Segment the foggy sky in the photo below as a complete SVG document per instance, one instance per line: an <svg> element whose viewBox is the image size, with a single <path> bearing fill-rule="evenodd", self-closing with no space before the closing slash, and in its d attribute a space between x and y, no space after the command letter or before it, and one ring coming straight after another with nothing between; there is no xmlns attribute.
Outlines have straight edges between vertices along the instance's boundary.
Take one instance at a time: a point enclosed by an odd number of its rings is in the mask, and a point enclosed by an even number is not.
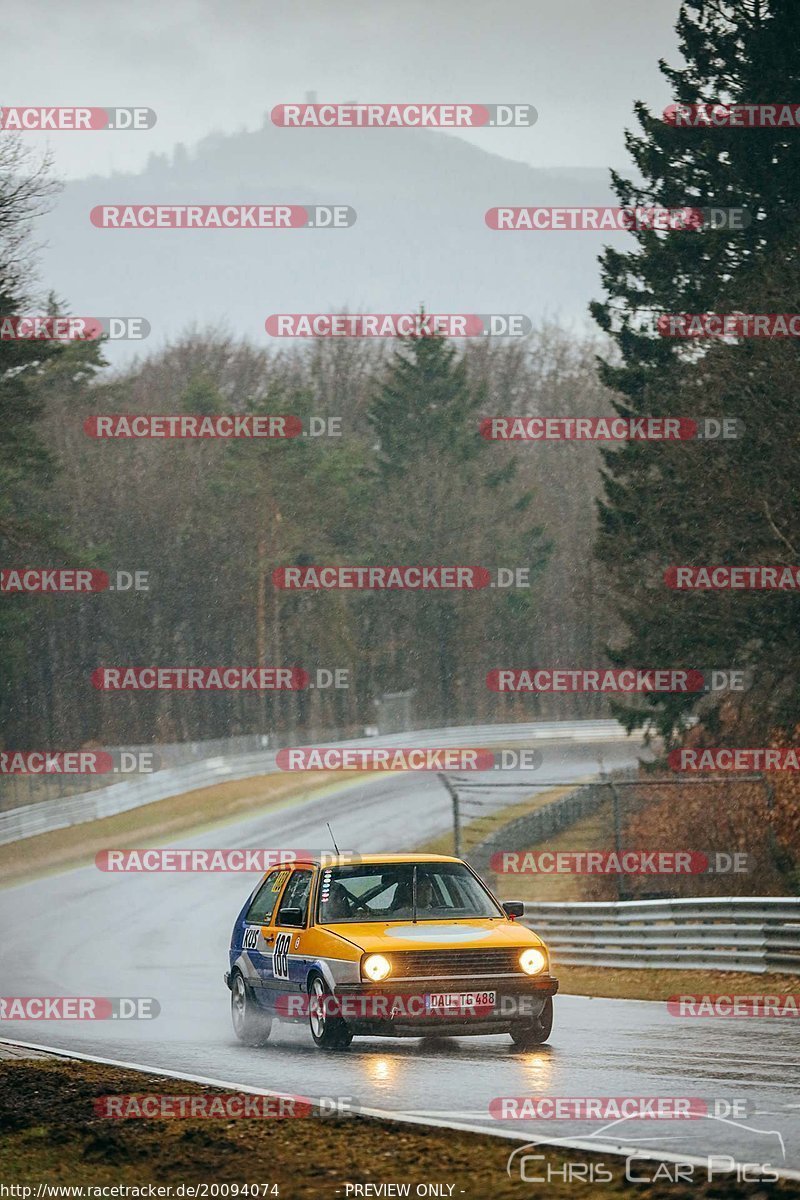
<svg viewBox="0 0 800 1200"><path fill-rule="evenodd" d="M632 103L639 98L660 109L670 98L656 65L659 57L678 61L674 26L680 0L401 0L151 0L100 5L87 0L46 0L42 4L5 6L0 54L4 105L142 105L156 109L159 124L150 132L26 134L27 140L53 151L56 172L66 178L140 169L150 152L170 151L178 141L190 145L211 132L258 128L273 104L301 99L313 89L321 100L343 101L531 103L539 110L539 123L532 129L459 133L487 149L537 166L624 166L623 129L632 124ZM369 132L391 143L392 130ZM287 131L287 137L303 137L303 130Z"/></svg>

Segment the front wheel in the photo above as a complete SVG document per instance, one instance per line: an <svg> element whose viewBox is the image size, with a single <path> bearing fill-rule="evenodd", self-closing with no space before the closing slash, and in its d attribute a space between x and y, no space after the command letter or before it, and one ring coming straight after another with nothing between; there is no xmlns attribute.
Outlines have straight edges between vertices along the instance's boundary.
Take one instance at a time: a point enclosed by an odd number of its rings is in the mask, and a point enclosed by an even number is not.
<svg viewBox="0 0 800 1200"><path fill-rule="evenodd" d="M231 1013L234 1032L238 1040L249 1046L264 1046L270 1034L272 1022L270 1017L257 1006L241 974L237 970L233 977L231 988Z"/></svg>
<svg viewBox="0 0 800 1200"><path fill-rule="evenodd" d="M512 1039L517 1046L524 1049L539 1045L547 1041L551 1033L553 1021L553 1002L552 997L547 997L541 1012L533 1021L515 1024L510 1031Z"/></svg>
<svg viewBox="0 0 800 1200"><path fill-rule="evenodd" d="M330 1001L333 996L324 979L318 975L314 975L309 986L309 1021L312 1038L317 1046L324 1049L346 1049L352 1041L353 1035L346 1023L343 1019L331 1011Z"/></svg>

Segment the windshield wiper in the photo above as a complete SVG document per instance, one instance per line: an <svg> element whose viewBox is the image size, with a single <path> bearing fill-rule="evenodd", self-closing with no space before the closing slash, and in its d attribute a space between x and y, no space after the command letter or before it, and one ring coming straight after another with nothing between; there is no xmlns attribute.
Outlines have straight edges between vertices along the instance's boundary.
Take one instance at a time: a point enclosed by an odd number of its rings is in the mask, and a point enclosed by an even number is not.
<svg viewBox="0 0 800 1200"><path fill-rule="evenodd" d="M412 877L412 923L417 924L417 864L414 863Z"/></svg>

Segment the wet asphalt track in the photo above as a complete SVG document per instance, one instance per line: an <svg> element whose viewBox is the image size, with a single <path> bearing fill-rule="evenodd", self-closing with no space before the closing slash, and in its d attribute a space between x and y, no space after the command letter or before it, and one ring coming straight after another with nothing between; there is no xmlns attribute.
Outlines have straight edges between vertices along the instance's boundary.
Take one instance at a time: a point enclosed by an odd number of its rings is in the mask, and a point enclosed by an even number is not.
<svg viewBox="0 0 800 1200"><path fill-rule="evenodd" d="M490 1100L499 1096L680 1096L748 1101L750 1115L743 1120L633 1121L600 1130L596 1124L572 1121L505 1122L502 1128L545 1139L569 1137L695 1156L728 1153L740 1160L800 1171L800 1021L766 1019L724 1020L675 1018L661 1004L559 996L551 1043L535 1051L519 1052L506 1035L448 1040L357 1039L346 1053L319 1053L304 1027L276 1026L267 1048L255 1050L237 1044L230 1028L227 991L222 979L231 924L255 878L250 875L112 875L85 867L0 891L0 995L151 995L159 1000L162 1014L153 1022L1 1022L0 1036L306 1096L347 1096L357 1105L453 1122L477 1129L498 1128L487 1113ZM450 827L450 802L439 780L418 773L366 781L315 800L226 825L173 844L232 847L324 847L329 843L324 821L331 820L340 846L363 852L405 850ZM574 742L538 743L546 756L539 778L575 779L596 772L598 748L608 768L633 761L636 749L628 742L584 746Z"/></svg>

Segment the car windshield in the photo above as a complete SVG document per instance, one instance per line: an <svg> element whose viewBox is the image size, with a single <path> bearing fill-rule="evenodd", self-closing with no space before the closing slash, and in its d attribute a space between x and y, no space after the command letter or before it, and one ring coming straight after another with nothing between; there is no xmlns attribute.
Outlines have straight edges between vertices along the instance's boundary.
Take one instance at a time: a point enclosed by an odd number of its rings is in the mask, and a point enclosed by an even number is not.
<svg viewBox="0 0 800 1200"><path fill-rule="evenodd" d="M318 923L323 924L409 920L414 918L414 868L416 864L416 916L418 920L465 918L499 918L503 914L479 880L460 863L390 863L330 868L322 871L318 904Z"/></svg>

